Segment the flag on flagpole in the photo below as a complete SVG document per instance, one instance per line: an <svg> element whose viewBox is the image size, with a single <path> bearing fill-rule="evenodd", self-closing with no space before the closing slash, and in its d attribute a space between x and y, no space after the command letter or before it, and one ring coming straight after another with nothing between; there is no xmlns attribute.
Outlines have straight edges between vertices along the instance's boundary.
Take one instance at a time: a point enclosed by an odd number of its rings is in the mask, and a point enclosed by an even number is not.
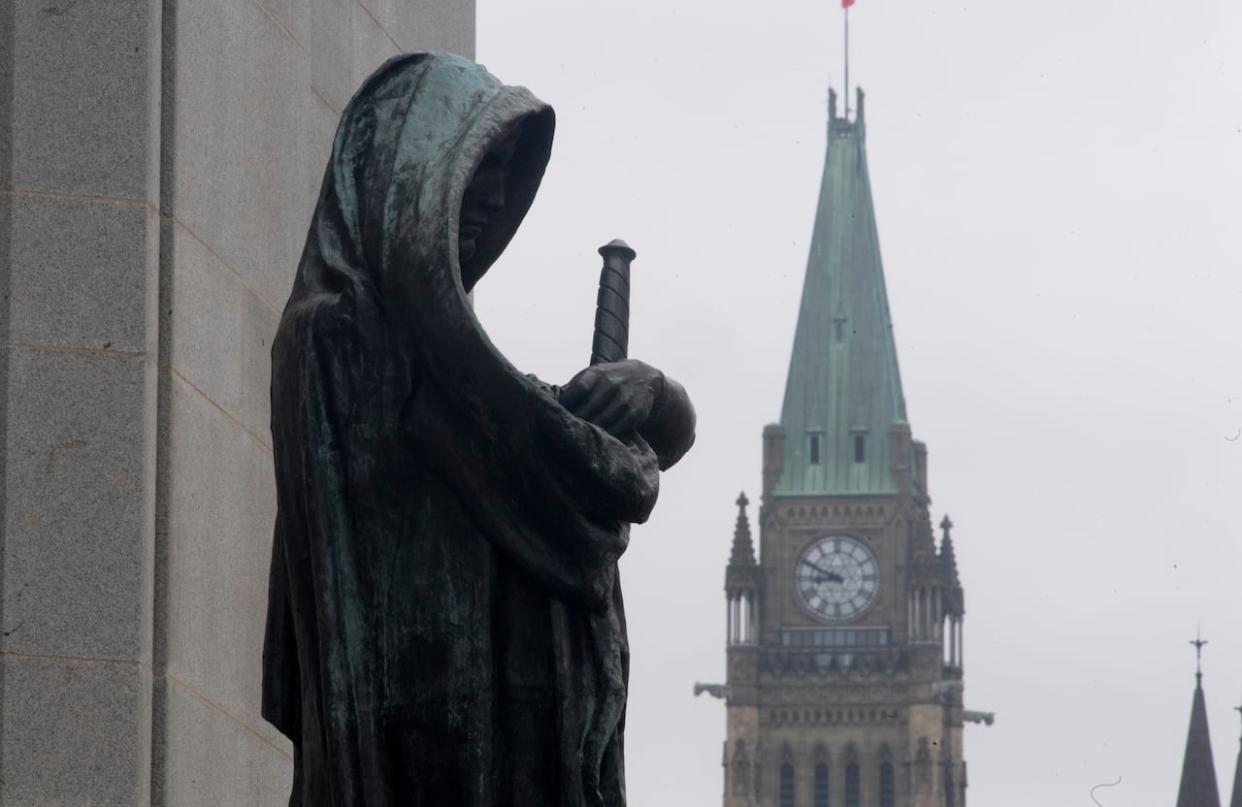
<svg viewBox="0 0 1242 807"><path fill-rule="evenodd" d="M847 9L855 4L855 0L842 0L842 8Z"/></svg>

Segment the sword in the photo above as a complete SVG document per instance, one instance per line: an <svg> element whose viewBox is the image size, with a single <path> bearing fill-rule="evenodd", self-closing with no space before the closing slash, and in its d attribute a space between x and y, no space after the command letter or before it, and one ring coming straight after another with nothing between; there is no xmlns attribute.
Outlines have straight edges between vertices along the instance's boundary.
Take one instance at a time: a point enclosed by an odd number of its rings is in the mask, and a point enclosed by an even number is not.
<svg viewBox="0 0 1242 807"><path fill-rule="evenodd" d="M598 292L590 365L624 360L627 356L628 342L630 287L630 265L637 253L621 239L615 239L597 250L603 259Z"/></svg>

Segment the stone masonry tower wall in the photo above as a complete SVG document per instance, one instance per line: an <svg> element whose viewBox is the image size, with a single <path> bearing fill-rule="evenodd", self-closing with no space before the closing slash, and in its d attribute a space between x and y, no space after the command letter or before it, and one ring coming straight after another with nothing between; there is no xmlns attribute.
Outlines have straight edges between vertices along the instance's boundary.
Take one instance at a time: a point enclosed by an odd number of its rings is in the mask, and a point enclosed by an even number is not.
<svg viewBox="0 0 1242 807"><path fill-rule="evenodd" d="M269 349L300 253L340 111L365 75L391 55L409 50L445 50L474 55L474 1L371 0L8 0L0 4L0 438L0 803L7 805L148 805L252 807L287 803L291 766L290 746L259 715L259 669L274 502L268 411Z"/></svg>
<svg viewBox="0 0 1242 807"><path fill-rule="evenodd" d="M913 439L905 408L866 163L864 103L860 90L854 120L837 118L835 94L831 98L827 153L781 419L764 428L758 551L756 558L743 494L725 582L727 604L727 735L724 756L724 807L964 807L966 778L962 752L962 627L964 603L947 516L938 542L931 524L926 447Z"/></svg>

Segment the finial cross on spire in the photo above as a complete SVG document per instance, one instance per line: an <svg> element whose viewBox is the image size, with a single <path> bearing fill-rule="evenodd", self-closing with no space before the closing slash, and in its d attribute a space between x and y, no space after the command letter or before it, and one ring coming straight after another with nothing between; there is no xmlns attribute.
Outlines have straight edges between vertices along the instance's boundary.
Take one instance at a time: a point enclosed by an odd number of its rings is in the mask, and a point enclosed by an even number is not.
<svg viewBox="0 0 1242 807"><path fill-rule="evenodd" d="M1197 680L1201 681L1202 675L1201 665L1202 649L1208 642L1208 640L1203 639L1201 635L1201 627L1197 627L1196 638L1188 643L1196 648L1196 676Z"/></svg>
<svg viewBox="0 0 1242 807"><path fill-rule="evenodd" d="M736 503L739 508L743 511L750 503L744 492L744 491L740 493Z"/></svg>
<svg viewBox="0 0 1242 807"><path fill-rule="evenodd" d="M947 513L941 521L940 526L946 538L949 537L951 531L954 525Z"/></svg>

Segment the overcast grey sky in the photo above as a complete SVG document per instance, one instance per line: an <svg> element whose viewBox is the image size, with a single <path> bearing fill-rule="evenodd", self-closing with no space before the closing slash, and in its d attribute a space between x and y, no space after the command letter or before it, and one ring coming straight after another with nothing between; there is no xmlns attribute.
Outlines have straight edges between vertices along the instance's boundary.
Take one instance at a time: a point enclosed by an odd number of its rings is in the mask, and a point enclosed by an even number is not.
<svg viewBox="0 0 1242 807"><path fill-rule="evenodd" d="M1200 618L1206 638L1205 683L1221 788L1232 781L1242 698L1242 515L1237 496L1242 470L1242 400L1238 347L1242 342L1242 4L1234 0L1083 0L1068 2L859 0L853 11L852 76L866 88L870 167L909 414L915 435L929 443L934 516L951 512L967 603L967 706L998 712L996 726L966 730L973 806L1090 805L1090 786L1122 777L1122 785L1098 795L1106 807L1168 807L1175 799L1193 683L1192 635ZM512 247L480 285L479 314L495 340L520 367L553 381L567 380L588 359L599 244L619 235L636 247L631 351L685 383L700 413L699 443L665 479L656 515L635 533L623 566L634 654L627 757L631 802L639 806L719 804L724 710L720 702L690 696L692 682L723 677L723 580L739 489L758 493L761 426L778 418L823 158L827 87L842 82L839 2L479 0L479 59L507 83L524 84L558 110L558 138L542 191Z"/></svg>

